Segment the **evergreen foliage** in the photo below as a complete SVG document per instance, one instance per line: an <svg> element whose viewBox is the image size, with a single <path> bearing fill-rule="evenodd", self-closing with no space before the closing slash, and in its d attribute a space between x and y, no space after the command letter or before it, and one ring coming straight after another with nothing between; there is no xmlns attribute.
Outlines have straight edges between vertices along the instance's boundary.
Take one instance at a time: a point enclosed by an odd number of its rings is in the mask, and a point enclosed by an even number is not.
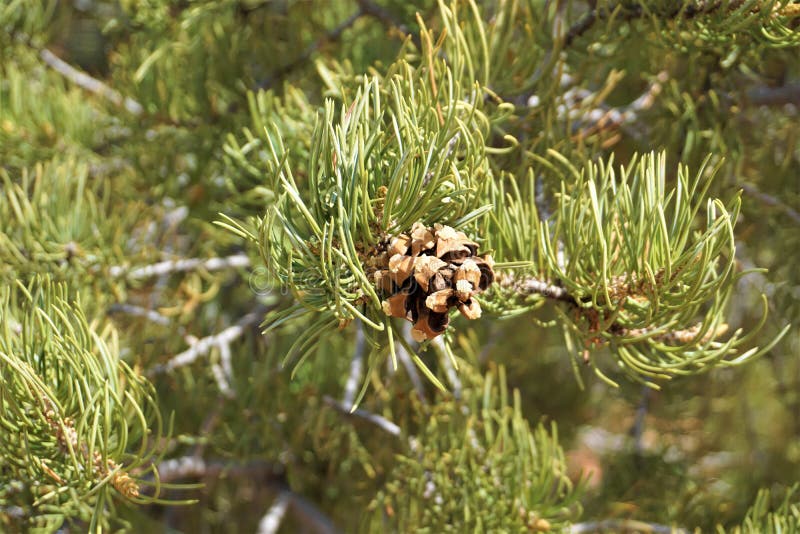
<svg viewBox="0 0 800 534"><path fill-rule="evenodd" d="M70 304L65 285L54 285L44 278L26 288L19 283L6 286L3 293L2 325L4 329L0 352L3 365L2 389L3 431L0 446L4 460L2 471L4 481L0 493L5 510L4 527L16 530L23 526L49 531L59 529L62 524L83 521L93 531L109 526L114 495L143 504L157 501L152 496L140 496L140 487L149 481L132 477L129 473L138 469L141 476L154 470L155 448L164 433L156 393L151 384L119 358L118 334L110 324L102 328L88 323L78 302Z"/></svg>
<svg viewBox="0 0 800 534"><path fill-rule="evenodd" d="M300 0L159 0L9 2L0 10L0 531L179 529L183 531L495 531L624 532L698 528L723 532L800 532L796 482L800 468L799 288L800 162L800 4L787 0L656 1ZM439 322L420 335L421 320Z"/></svg>
<svg viewBox="0 0 800 534"><path fill-rule="evenodd" d="M494 531L506 529L540 531L563 528L578 509L577 498L580 488L574 488L567 475L567 467L558 443L554 424L548 431L542 424L533 430L521 413L519 391L513 391L513 401L509 402L503 368L498 373L488 372L482 387L479 381L465 389L461 407L448 406L454 399L441 399L435 406L419 410L419 415L430 420L430 424L414 421L424 430L410 442L408 455L400 456L390 479L371 505L376 509L376 517L369 526L374 532L389 529L411 531L423 528L432 532L473 530ZM415 497L420 495L428 502L423 507Z"/></svg>

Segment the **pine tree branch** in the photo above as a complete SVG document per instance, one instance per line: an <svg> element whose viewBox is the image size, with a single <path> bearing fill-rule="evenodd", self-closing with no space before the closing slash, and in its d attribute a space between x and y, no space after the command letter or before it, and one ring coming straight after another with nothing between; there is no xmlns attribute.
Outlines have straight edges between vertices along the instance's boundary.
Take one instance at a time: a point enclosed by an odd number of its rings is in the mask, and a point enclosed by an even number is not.
<svg viewBox="0 0 800 534"><path fill-rule="evenodd" d="M569 28L564 39L564 48L568 48L573 44L575 40L581 37L591 29L597 22L609 18L612 14L616 13L617 9L598 8L592 5L590 9ZM623 12L622 20L630 20L643 16L643 11L641 6L635 5ZM679 11L674 14L677 15Z"/></svg>
<svg viewBox="0 0 800 534"><path fill-rule="evenodd" d="M217 460L207 460L196 454L184 456L161 461L156 468L160 482L171 483L188 479L206 478L213 479L223 477L247 477L256 479L267 486L276 487L281 487L285 485L285 468L284 464L256 460L241 462ZM146 479L153 480L152 474Z"/></svg>
<svg viewBox="0 0 800 534"><path fill-rule="evenodd" d="M339 534L340 531L327 516L312 503L306 499L295 493L291 492L291 509L296 520L308 532L319 534Z"/></svg>
<svg viewBox="0 0 800 534"><path fill-rule="evenodd" d="M358 19L366 14L363 10L359 9L339 25L324 34L311 44L298 56L285 65L277 69L257 84L257 89L268 89L285 78L294 71L304 65L312 56L316 52L325 44L338 41L344 31L351 27Z"/></svg>
<svg viewBox="0 0 800 534"><path fill-rule="evenodd" d="M203 269L210 272L230 268L245 268L250 266L250 260L245 254L237 254L231 256L220 258L199 259L195 258L175 260L170 260L130 270L123 266L111 266L108 274L113 278L124 277L130 280L139 280L174 273Z"/></svg>
<svg viewBox="0 0 800 534"><path fill-rule="evenodd" d="M586 534L593 533L614 532L620 534L688 534L687 529L628 519L611 519L607 520L572 524L567 531L570 534Z"/></svg>
<svg viewBox="0 0 800 534"><path fill-rule="evenodd" d="M285 491L279 493L277 497L265 515L260 519L256 532L258 534L276 534L278 531L291 502L291 495Z"/></svg>
<svg viewBox="0 0 800 534"><path fill-rule="evenodd" d="M746 94L746 103L753 106L780 106L788 104L792 104L796 106L800 106L800 83L793 83L776 87L760 86L749 89Z"/></svg>
<svg viewBox="0 0 800 534"><path fill-rule="evenodd" d="M456 399L461 399L463 386L453 363L447 350L442 336L436 338L431 342L439 354L441 362L452 388L453 394Z"/></svg>
<svg viewBox="0 0 800 534"><path fill-rule="evenodd" d="M137 317L144 317L149 321L162 326L169 326L171 322L169 318L164 316L156 311L139 306L123 303L116 303L108 307L107 313L110 315L122 313Z"/></svg>
<svg viewBox="0 0 800 534"><path fill-rule="evenodd" d="M361 13L375 18L388 28L397 30L406 35L410 33L409 29L392 15L388 10L368 0L356 0ZM418 35L414 37L418 39Z"/></svg>
<svg viewBox="0 0 800 534"><path fill-rule="evenodd" d="M653 390L647 386L642 386L641 398L637 408L634 423L629 432L634 441L634 445L637 455L641 456L643 449L642 437L644 432L646 415L648 410L650 396Z"/></svg>
<svg viewBox="0 0 800 534"><path fill-rule="evenodd" d="M667 71L660 71L642 94L629 104L624 106L610 107L603 102L602 89L597 93L580 87L566 88L574 84L573 77L563 73L561 80L561 86L566 89L562 95L563 103L557 107L557 115L560 120L572 122L573 140L578 141L599 132L608 132L617 129L633 130L630 134L635 137L642 134L629 126L640 120L640 113L650 109L655 103L669 77ZM540 98L536 93L527 97L511 99L516 105L534 108L540 106ZM541 181L536 181L536 203L541 212L541 219L546 220L550 213L549 208L542 210L540 205ZM620 139L618 135L603 142L606 148ZM584 103L592 103L592 108L585 109Z"/></svg>
<svg viewBox="0 0 800 534"><path fill-rule="evenodd" d="M353 26L358 19L364 16L371 16L388 28L397 30L404 35L411 34L406 25L399 21L388 11L382 7L368 0L357 0L358 10L340 24L320 37L306 48L300 55L285 65L277 69L257 84L257 88L264 89L271 87L305 64L323 45L338 41L345 30ZM415 45L419 48L419 36L413 33L412 38Z"/></svg>
<svg viewBox="0 0 800 534"><path fill-rule="evenodd" d="M627 21L639 18L649 13L640 5L626 6L622 1L617 7L611 9L592 7L568 29L564 41L564 48L571 46L575 40L581 37L586 33L599 21L605 20L617 13L621 9L618 19ZM688 20L701 15L710 14L724 6L731 10L737 9L745 0L739 0L724 2L720 0L710 1L700 0L694 3L678 2L676 8L662 17L666 20L680 18Z"/></svg>
<svg viewBox="0 0 800 534"><path fill-rule="evenodd" d="M580 110L581 102L596 100L597 94L584 89L577 88L568 90L564 94L564 109L559 108L559 118L564 119L568 118L574 121L576 133L572 136L574 140L581 140L596 133L612 131L634 123L640 119L639 114L651 108L655 103L669 77L667 71L661 71L656 75L654 80L639 97L626 106L610 107L599 101L595 106L588 110Z"/></svg>
<svg viewBox="0 0 800 534"><path fill-rule="evenodd" d="M324 402L334 408L345 416L350 417L354 416L365 420L377 426L388 433L395 436L400 436L401 430L399 426L385 418L381 416L360 408L351 411L353 405L341 402L329 396L323 396Z"/></svg>
<svg viewBox="0 0 800 534"><path fill-rule="evenodd" d="M194 342L190 348L170 359L167 363L154 367L149 373L151 376L171 371L179 367L183 367L192 363L200 357L208 354L212 348L217 347L222 351L222 346L228 345L240 337L246 332L248 328L256 324L262 319L263 311L259 306L259 310L249 313L241 318L236 324L223 330L217 334L205 337Z"/></svg>
<svg viewBox="0 0 800 534"><path fill-rule="evenodd" d="M232 355L230 345L226 343L219 345L220 355L220 363L212 367L212 371L219 366L220 375L225 379L224 382L218 380L223 394L231 398L235 397L235 392L231 387L231 381L233 376L232 363Z"/></svg>
<svg viewBox="0 0 800 534"><path fill-rule="evenodd" d="M776 207L783 211L793 222L800 224L800 212L787 205L778 198L776 197L760 191L754 186L746 183L742 183L738 185L750 195L766 205Z"/></svg>
<svg viewBox="0 0 800 534"><path fill-rule="evenodd" d="M115 105L122 107L132 114L137 116L142 114L144 110L142 105L130 97L124 97L117 91L111 88L104 83L73 67L64 61L47 49L42 49L39 55L41 59L49 66L69 80L80 87L93 93L109 101Z"/></svg>
<svg viewBox="0 0 800 534"><path fill-rule="evenodd" d="M570 47L575 40L585 34L594 25L598 18L598 13L597 9L591 9L568 29L564 39L564 47L566 48Z"/></svg>
<svg viewBox="0 0 800 534"><path fill-rule="evenodd" d="M534 199L537 212L541 221L547 221L551 216L553 211L550 200L544 187L544 180L540 179L537 179L534 184L535 188L535 197Z"/></svg>
<svg viewBox="0 0 800 534"><path fill-rule="evenodd" d="M426 403L425 388L416 366L413 362L409 353L402 342L396 345L396 354L407 373L409 378L413 385L418 397L422 403ZM411 339L411 323L405 322L402 327L403 336L407 339Z"/></svg>
<svg viewBox="0 0 800 534"><path fill-rule="evenodd" d="M159 481L164 482L170 482L182 479L200 477L217 474L223 470L220 465L215 470L210 468L208 464L202 457L193 455L165 460L159 463L157 469L159 476Z"/></svg>
<svg viewBox="0 0 800 534"><path fill-rule="evenodd" d="M511 288L521 295L526 296L534 294L538 294L549 299L565 302L572 304L576 304L575 298L571 296L565 288L550 284L532 277L521 280L517 280L513 276L507 275L499 279L500 286L507 288Z"/></svg>
<svg viewBox="0 0 800 534"><path fill-rule="evenodd" d="M163 461L158 465L159 481L168 482L190 478L198 478L243 477L255 479L264 485L277 489L280 495L285 495L289 502L289 510L294 518L307 532L321 534L336 534L340 532L329 518L312 503L301 496L291 491L287 485L283 465L260 461L254 461L241 463L218 461L207 461L198 456L192 455Z"/></svg>
<svg viewBox="0 0 800 534"><path fill-rule="evenodd" d="M231 399L236 397L236 393L231 384L232 376L231 353L230 346L226 342L218 345L220 356L220 362L212 364L211 369L212 374L222 395L227 398Z"/></svg>
<svg viewBox="0 0 800 534"><path fill-rule="evenodd" d="M361 320L356 318L354 322L356 330L356 337L355 346L350 366L350 370L345 387L342 404L352 406L354 403L359 384L363 374L363 367L366 345L366 341Z"/></svg>

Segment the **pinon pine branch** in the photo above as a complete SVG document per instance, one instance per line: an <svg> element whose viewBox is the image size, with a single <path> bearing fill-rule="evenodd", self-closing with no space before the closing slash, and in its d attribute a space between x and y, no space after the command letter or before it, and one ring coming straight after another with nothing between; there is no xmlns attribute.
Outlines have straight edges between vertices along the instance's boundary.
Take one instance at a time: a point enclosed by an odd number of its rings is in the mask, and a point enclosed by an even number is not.
<svg viewBox="0 0 800 534"><path fill-rule="evenodd" d="M564 454L559 444L556 426L532 425L522 414L520 392L508 390L504 368L489 372L483 379L468 371L464 373L465 386L462 401L441 397L435 403L417 408L415 417L441 423L422 425L420 434L409 439L409 448L398 456L388 481L376 495L365 516L372 530L386 529L404 532L423 524L435 531L561 532L580 514L580 498L583 492L583 480L575 482L568 479ZM407 506L408 495L419 495L424 506ZM474 514L463 514L464 509L480 511Z"/></svg>
<svg viewBox="0 0 800 534"><path fill-rule="evenodd" d="M471 13L462 20L477 32L470 37L462 33L459 10L443 8L442 15L451 37L436 42L423 27L422 54L415 64L401 59L387 69L385 77L373 76L338 92L339 101L327 101L316 122L307 154L299 162L282 143L281 131L269 128L263 142L269 149L267 185L278 196L254 231L232 221L224 224L257 243L264 262L278 282L291 289L297 305L272 319L273 326L307 312L315 313L315 322L297 339L286 360L307 355L325 334L360 319L375 353L404 341L391 317L412 321L415 340L425 341L444 333L452 308L473 319L484 309L502 316L534 310L546 300L555 300L569 349L593 364L592 351L609 348L621 368L634 379L652 381L745 361L769 349L746 348L755 332L734 331L726 338L725 310L740 274L735 270L733 226L740 210L739 196L727 204L706 195L715 171L706 164L693 176L681 166L675 187L668 188L665 156L648 155L617 171L612 161L586 164L582 170L552 149L547 158L534 154L527 180L495 171L497 147L486 147L492 121L501 122L509 110L462 83L477 76L491 77L492 67L476 61L469 69L461 63L470 46L482 48L479 56L486 60L502 42ZM534 172L560 180L561 188L553 203L553 217L542 222L536 203ZM456 232L466 256L457 261L439 256L440 233ZM517 270L500 270L501 283L489 288L495 268L512 266ZM448 62L438 59L437 51L446 49ZM502 263L494 267L489 252ZM479 303L474 295L488 290Z"/></svg>
<svg viewBox="0 0 800 534"><path fill-rule="evenodd" d="M323 335L358 318L369 333L371 344L394 347L397 326L391 321L391 316L411 319L417 340L430 339L445 330L449 308L460 308L467 317L478 317L480 307L472 295L485 289L493 278L490 259L477 255L479 245L460 232L489 208L479 196L480 184L491 176L483 140L490 135L480 93L459 86L450 68L432 55L418 66L402 60L391 66L387 75L364 80L350 102L327 102L317 119L307 158L300 162L282 144L281 132L272 129L264 141L269 148L268 185L278 197L254 230L230 220L221 224L256 242L264 262L278 282L290 289L298 305L271 324L304 312L313 312L318 316L314 326L298 339L286 360L309 353ZM417 239L401 252L400 241ZM412 297L400 304L399 291ZM424 279L424 272L431 272L431 281ZM431 39L423 39L427 46L433 46Z"/></svg>
<svg viewBox="0 0 800 534"><path fill-rule="evenodd" d="M765 489L760 490L753 504L748 511L742 524L730 530L730 534L739 534L747 532L759 532L767 534L777 534L781 532L794 532L800 524L800 484L796 484L786 489L782 499Z"/></svg>
<svg viewBox="0 0 800 534"><path fill-rule="evenodd" d="M496 249L500 260L530 261L529 273L502 277L500 286L493 296L496 310L506 313L532 305L527 299L556 301L568 343L584 357L596 349L609 348L622 368L635 379L660 379L707 370L717 365L741 363L771 348L746 348L754 332L735 331L726 339L725 309L742 274L736 271L733 227L739 213L740 201L738 194L726 207L720 200L705 198L715 170L705 165L693 176L686 167L678 167L675 187L668 187L665 155L647 154L616 171L612 161L587 164L581 171L552 151L551 160L540 159L540 165L565 175L556 201L554 218L543 223L536 214L536 204L528 198L535 188L531 176L521 189L515 184L505 202L495 201L495 213L486 216L487 246ZM530 236L532 242L507 236L503 229L509 226L518 228L516 235Z"/></svg>
<svg viewBox="0 0 800 534"><path fill-rule="evenodd" d="M166 437L153 386L121 360L117 354L116 333L110 327L100 331L90 327L79 304L69 303L65 286L52 284L48 279L37 279L26 287L19 283L0 292L0 362L4 371L0 374L1 408L0 456L11 461L3 465L4 484L0 488L0 501L25 506L29 517L50 516L57 528L65 520L107 527L112 516L110 508L112 500L123 500L139 503L157 502L159 484L155 483L155 496L143 496L142 485L154 485L141 476L153 471L159 452L156 448Z"/></svg>

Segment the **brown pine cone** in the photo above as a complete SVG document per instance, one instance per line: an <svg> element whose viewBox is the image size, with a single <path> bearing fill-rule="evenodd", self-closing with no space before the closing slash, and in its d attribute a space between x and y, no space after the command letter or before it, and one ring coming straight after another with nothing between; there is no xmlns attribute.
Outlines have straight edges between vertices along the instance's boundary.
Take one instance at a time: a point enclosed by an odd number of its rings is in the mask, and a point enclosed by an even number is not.
<svg viewBox="0 0 800 534"><path fill-rule="evenodd" d="M476 256L478 245L467 238L465 234L450 227L437 224L432 228L427 228L420 223L415 223L409 234L401 234L390 239L377 263L379 268L373 274L375 284L383 298L383 310L387 315L405 318L413 323L412 335L417 342L434 338L443 333L449 323L449 312L454 306L468 319L480 318L481 308L474 295L483 291L494 281L493 261L490 255Z"/></svg>

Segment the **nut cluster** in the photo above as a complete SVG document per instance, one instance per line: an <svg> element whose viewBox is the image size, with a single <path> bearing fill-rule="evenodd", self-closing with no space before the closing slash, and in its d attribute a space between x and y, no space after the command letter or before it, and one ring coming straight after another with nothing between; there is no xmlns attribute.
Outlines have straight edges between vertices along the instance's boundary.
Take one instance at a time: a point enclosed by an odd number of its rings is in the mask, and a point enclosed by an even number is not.
<svg viewBox="0 0 800 534"><path fill-rule="evenodd" d="M449 323L449 310L455 306L467 319L475 319L481 316L481 308L474 295L485 290L494 280L493 261L490 255L476 256L478 245L461 232L439 224L430 229L419 223L415 223L409 234L401 234L394 237L387 243L385 251L375 258L373 278L376 286L384 297L382 304L384 312L389 316L405 318L413 323L412 335L416 341L431 339L443 333Z"/></svg>

